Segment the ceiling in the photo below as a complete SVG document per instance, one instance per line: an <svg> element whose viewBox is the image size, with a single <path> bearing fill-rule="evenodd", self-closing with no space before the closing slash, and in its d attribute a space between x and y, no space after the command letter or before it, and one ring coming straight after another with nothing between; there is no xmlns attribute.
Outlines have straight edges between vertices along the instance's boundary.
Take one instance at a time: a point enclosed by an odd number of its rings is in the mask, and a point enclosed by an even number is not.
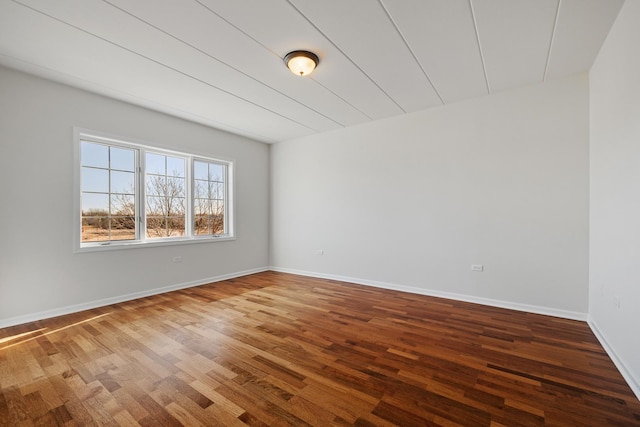
<svg viewBox="0 0 640 427"><path fill-rule="evenodd" d="M59 0L0 0L0 64L269 143L280 141L434 107L503 90L542 82L589 70L624 0ZM286 69L282 59L287 52L300 49L314 51L320 58L320 65L310 77L297 77Z"/></svg>

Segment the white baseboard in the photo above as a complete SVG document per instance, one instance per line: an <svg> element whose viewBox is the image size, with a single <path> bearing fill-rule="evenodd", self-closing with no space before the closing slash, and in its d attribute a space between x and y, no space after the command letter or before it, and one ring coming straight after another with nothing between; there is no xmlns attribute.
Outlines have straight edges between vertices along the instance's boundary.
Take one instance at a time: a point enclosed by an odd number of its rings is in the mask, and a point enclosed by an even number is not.
<svg viewBox="0 0 640 427"><path fill-rule="evenodd" d="M268 271L268 267L259 268L221 275L159 288L92 301L85 303L67 306L63 307L15 317L0 319L0 328L2 328L45 319L105 306L113 304L168 292L239 277L261 272Z"/></svg>
<svg viewBox="0 0 640 427"><path fill-rule="evenodd" d="M605 337L599 329L591 317L586 321L596 337L623 377L638 399L640 400L640 379L634 377L634 376L607 341Z"/></svg>
<svg viewBox="0 0 640 427"><path fill-rule="evenodd" d="M320 273L271 266L269 270L311 277L329 279L370 286L422 295L431 296L449 299L520 311L546 315L574 320L587 321L587 313L578 312L525 304L473 296L414 287L351 277Z"/></svg>
<svg viewBox="0 0 640 427"><path fill-rule="evenodd" d="M168 286L84 303L4 319L0 319L0 328L36 321L117 303L206 284L270 270L298 275L335 280L381 288L474 303L503 308L576 320L587 321L587 314L583 313L550 308L466 295L420 288L358 278L276 267L272 266L242 271Z"/></svg>

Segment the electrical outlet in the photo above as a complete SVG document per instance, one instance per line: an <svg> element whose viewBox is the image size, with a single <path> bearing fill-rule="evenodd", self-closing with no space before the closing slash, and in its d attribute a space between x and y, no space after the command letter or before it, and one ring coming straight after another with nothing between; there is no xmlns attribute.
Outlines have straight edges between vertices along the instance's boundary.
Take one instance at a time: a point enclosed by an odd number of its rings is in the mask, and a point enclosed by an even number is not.
<svg viewBox="0 0 640 427"><path fill-rule="evenodd" d="M471 270L477 272L483 272L484 266L482 265L476 264L472 264L471 266Z"/></svg>
<svg viewBox="0 0 640 427"><path fill-rule="evenodd" d="M614 295L613 298L613 304L615 308L620 309L620 305L621 303L620 298L616 295Z"/></svg>
<svg viewBox="0 0 640 427"><path fill-rule="evenodd" d="M324 250L323 249L319 249L317 250L316 251L316 255L322 255L324 254Z"/></svg>
<svg viewBox="0 0 640 427"><path fill-rule="evenodd" d="M172 262L175 263L181 263L183 259L182 256L176 256L172 258Z"/></svg>

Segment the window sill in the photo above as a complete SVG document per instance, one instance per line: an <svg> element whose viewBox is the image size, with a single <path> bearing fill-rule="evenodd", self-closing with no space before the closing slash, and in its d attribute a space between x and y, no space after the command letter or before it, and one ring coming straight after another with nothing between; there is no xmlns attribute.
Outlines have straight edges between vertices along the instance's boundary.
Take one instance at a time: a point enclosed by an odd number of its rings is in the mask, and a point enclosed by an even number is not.
<svg viewBox="0 0 640 427"><path fill-rule="evenodd" d="M222 236L218 237L213 237L181 238L169 239L158 241L115 242L113 242L106 244L91 244L73 248L75 253L99 252L104 251L141 248L162 247L167 246L197 244L236 240L236 236Z"/></svg>

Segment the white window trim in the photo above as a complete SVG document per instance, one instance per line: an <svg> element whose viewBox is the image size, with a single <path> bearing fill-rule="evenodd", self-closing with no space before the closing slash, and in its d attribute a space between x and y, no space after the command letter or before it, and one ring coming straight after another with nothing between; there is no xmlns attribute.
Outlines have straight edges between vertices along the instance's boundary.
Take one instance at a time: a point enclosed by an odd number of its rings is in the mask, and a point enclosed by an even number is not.
<svg viewBox="0 0 640 427"><path fill-rule="evenodd" d="M201 153L190 153L164 148L145 141L82 128L74 127L73 154L73 252L78 253L128 249L145 247L145 248L166 246L173 245L196 244L236 240L235 223L235 160L218 157L214 157ZM137 241L121 241L82 243L81 190L81 140L85 140L137 149L137 154L140 158L138 164L141 168L137 173L138 177L136 183L138 193L136 201ZM145 197L144 174L144 155L147 151L161 154L174 155L187 158L187 174L186 181L187 201L185 222L186 236L147 240L145 237L144 212L138 212L143 209L139 202ZM222 163L226 165L227 175L225 213L225 218L227 234L221 235L193 235L193 206L192 169L194 160Z"/></svg>

